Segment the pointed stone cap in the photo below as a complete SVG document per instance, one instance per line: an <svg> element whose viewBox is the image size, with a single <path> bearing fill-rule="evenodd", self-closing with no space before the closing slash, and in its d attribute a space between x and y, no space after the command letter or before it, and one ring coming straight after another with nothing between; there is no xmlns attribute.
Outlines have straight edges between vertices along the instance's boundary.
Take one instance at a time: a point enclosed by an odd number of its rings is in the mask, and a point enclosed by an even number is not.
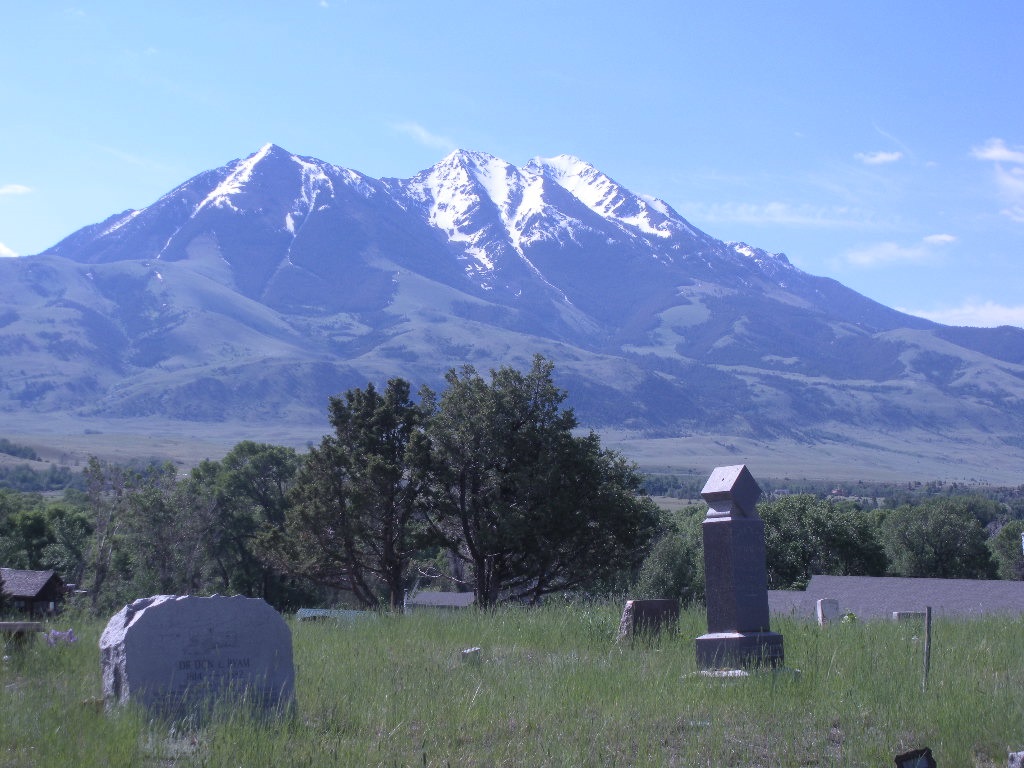
<svg viewBox="0 0 1024 768"><path fill-rule="evenodd" d="M707 518L742 517L757 519L756 504L762 493L760 488L745 465L736 465L714 468L701 493L702 498L709 504Z"/></svg>

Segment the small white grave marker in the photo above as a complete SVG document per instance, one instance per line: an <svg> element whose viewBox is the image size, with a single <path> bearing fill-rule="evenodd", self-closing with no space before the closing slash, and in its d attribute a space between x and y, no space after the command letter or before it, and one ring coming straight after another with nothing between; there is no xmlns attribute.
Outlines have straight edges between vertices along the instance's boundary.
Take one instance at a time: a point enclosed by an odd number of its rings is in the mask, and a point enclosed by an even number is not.
<svg viewBox="0 0 1024 768"><path fill-rule="evenodd" d="M841 619L838 600L830 598L824 598L817 601L816 612L818 624L824 626L837 622Z"/></svg>

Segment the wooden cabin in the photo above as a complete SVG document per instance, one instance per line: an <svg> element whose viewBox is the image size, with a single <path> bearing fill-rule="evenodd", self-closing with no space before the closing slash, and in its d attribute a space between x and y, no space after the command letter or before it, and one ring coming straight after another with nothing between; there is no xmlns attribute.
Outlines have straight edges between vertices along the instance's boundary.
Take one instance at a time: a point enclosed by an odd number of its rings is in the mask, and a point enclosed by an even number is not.
<svg viewBox="0 0 1024 768"><path fill-rule="evenodd" d="M41 571L0 568L0 575L3 590L13 611L31 616L53 615L61 609L65 595L63 580L52 570Z"/></svg>

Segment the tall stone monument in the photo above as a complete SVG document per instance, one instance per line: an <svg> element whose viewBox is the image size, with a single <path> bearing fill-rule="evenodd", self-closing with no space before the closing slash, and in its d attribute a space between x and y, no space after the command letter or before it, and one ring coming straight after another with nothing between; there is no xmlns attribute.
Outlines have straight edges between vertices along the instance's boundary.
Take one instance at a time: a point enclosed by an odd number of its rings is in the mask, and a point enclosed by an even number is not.
<svg viewBox="0 0 1024 768"><path fill-rule="evenodd" d="M764 525L754 508L762 491L744 464L715 468L701 493L709 507L702 526L703 532L708 633L696 639L697 666L704 670L758 666L779 666L784 662L783 636L770 631Z"/></svg>

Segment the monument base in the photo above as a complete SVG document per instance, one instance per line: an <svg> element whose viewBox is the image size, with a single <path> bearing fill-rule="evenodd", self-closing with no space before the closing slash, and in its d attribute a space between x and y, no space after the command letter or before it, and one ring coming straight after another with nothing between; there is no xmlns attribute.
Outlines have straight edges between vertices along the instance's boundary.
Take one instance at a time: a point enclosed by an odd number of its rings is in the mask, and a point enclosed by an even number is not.
<svg viewBox="0 0 1024 768"><path fill-rule="evenodd" d="M696 639L696 657L698 668L705 670L735 668L766 667L776 668L784 664L783 635L773 632L724 632L704 634Z"/></svg>

